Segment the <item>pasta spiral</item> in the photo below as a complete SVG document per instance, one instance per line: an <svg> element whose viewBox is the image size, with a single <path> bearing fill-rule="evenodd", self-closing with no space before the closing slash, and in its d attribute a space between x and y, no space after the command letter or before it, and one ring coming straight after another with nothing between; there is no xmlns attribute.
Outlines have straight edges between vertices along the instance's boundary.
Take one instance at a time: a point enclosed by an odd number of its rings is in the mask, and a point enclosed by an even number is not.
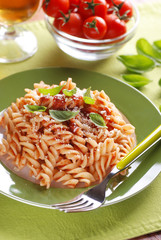
<svg viewBox="0 0 161 240"><path fill-rule="evenodd" d="M18 98L4 113L0 120L0 124L5 130L5 135L0 146L0 155L7 155L7 160L13 161L14 166L21 170L25 166L29 167L31 176L38 180L41 186L45 186L49 188L52 182L57 182L67 187L73 188L81 186L89 186L93 183L103 180L109 170L113 168L117 163L132 150L135 144L134 134L135 129L131 124L126 122L104 91L89 91L95 102L94 104L88 104L84 102L83 95L87 89L79 90L69 77L67 81L63 81L58 85L54 84L50 86L41 81L40 83L34 83L34 90L25 89L26 93L24 97ZM51 117L49 113L50 110L74 111L79 110L78 114L69 120L61 122ZM106 127L97 126L90 120L89 115L91 112L100 114L105 121ZM56 95L45 95L38 90L41 89L51 89L59 86L63 88ZM31 112L26 109L26 105L44 106L46 110L41 112ZM77 89L76 93L70 96L64 94L63 89L70 90Z"/></svg>

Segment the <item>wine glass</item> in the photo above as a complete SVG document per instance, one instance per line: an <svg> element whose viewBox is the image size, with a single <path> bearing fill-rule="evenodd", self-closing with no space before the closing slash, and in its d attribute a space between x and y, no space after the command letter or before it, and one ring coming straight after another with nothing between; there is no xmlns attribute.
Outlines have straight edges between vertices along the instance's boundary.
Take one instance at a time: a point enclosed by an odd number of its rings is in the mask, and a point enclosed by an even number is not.
<svg viewBox="0 0 161 240"><path fill-rule="evenodd" d="M41 0L0 0L0 63L9 63L22 61L32 56L32 55L36 53L37 49L37 40L33 33L27 30L26 30L19 26L17 28L17 24L25 21L32 17L35 12L36 12L40 5Z"/></svg>

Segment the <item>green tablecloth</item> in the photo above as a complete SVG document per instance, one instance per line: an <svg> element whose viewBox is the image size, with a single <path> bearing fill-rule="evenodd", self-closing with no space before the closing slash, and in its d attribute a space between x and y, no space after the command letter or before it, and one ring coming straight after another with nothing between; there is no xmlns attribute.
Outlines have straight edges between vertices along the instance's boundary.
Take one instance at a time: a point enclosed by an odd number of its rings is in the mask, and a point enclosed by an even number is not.
<svg viewBox="0 0 161 240"><path fill-rule="evenodd" d="M146 189L132 198L120 203L107 207L101 208L92 212L73 214L67 214L54 210L44 209L27 205L8 198L0 194L0 240L38 240L47 240L51 239L60 240L64 239L71 240L81 239L82 240L102 240L106 239L110 240L123 239L127 239L154 231L161 230L161 175L159 175L155 181ZM161 39L161 2L158 1L157 3L140 5L140 9L141 21L137 33L133 39L116 54L109 59L96 62L85 62L73 59L59 50L51 36L46 29L43 21L30 23L23 25L27 28L33 31L37 37L39 48L38 52L31 58L23 62L14 64L0 64L0 79L19 71L41 67L54 66L61 66L87 69L107 74L121 79L121 74L125 73L125 68L121 63L117 61L116 56L120 54L136 53L135 46L137 39L143 37L148 39L151 43L155 40ZM158 67L152 71L144 74L153 81L142 89L142 92L153 101L156 106L161 105L161 89L157 83L161 77L161 68Z"/></svg>

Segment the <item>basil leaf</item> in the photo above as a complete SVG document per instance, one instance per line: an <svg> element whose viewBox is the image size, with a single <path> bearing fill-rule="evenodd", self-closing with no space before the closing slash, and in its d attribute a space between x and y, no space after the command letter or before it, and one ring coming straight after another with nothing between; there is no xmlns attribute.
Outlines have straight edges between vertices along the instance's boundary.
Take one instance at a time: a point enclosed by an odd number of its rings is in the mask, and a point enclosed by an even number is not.
<svg viewBox="0 0 161 240"><path fill-rule="evenodd" d="M93 98L87 97L83 97L84 102L87 104L91 104L91 105L95 104L95 100Z"/></svg>
<svg viewBox="0 0 161 240"><path fill-rule="evenodd" d="M52 96L59 94L62 89L64 86L63 84L62 86L58 86L54 88L49 89L41 88L38 89L40 93L42 93L44 95L48 95L48 93L51 97Z"/></svg>
<svg viewBox="0 0 161 240"><path fill-rule="evenodd" d="M143 39L139 39L136 44L136 48L138 53L141 54L145 55L160 63L161 63L161 53L150 44L146 39L142 38Z"/></svg>
<svg viewBox="0 0 161 240"><path fill-rule="evenodd" d="M43 106L33 105L24 105L25 109L30 112L34 113L35 112L42 112L46 111L47 107Z"/></svg>
<svg viewBox="0 0 161 240"><path fill-rule="evenodd" d="M83 99L86 104L91 104L92 106L95 102L95 101L91 96L90 90L91 92L91 87L89 87L84 94Z"/></svg>
<svg viewBox="0 0 161 240"><path fill-rule="evenodd" d="M66 121L71 119L75 117L79 112L80 111L75 112L73 111L69 111L53 110L49 110L49 113L51 117L60 122Z"/></svg>
<svg viewBox="0 0 161 240"><path fill-rule="evenodd" d="M75 88L71 90L64 89L63 92L66 96L70 97L74 95L76 93L77 89Z"/></svg>
<svg viewBox="0 0 161 240"><path fill-rule="evenodd" d="M99 127L103 127L107 128L107 127L104 120L102 116L96 113L90 113L89 116L91 120L95 125Z"/></svg>
<svg viewBox="0 0 161 240"><path fill-rule="evenodd" d="M161 51L161 40L158 40L153 43L156 48Z"/></svg>
<svg viewBox="0 0 161 240"><path fill-rule="evenodd" d="M152 70L155 66L155 62L151 59L150 58L143 55L121 55L116 58L123 63L127 68L130 71L137 73L141 73Z"/></svg>
<svg viewBox="0 0 161 240"><path fill-rule="evenodd" d="M126 82L134 87L139 88L151 82L151 80L148 80L150 79L144 77L144 76L136 74L126 74L121 76L123 77L123 78Z"/></svg>
<svg viewBox="0 0 161 240"><path fill-rule="evenodd" d="M161 87L161 77L158 83Z"/></svg>
<svg viewBox="0 0 161 240"><path fill-rule="evenodd" d="M90 97L91 99L91 93L90 95L91 87L89 87L84 94L84 97Z"/></svg>

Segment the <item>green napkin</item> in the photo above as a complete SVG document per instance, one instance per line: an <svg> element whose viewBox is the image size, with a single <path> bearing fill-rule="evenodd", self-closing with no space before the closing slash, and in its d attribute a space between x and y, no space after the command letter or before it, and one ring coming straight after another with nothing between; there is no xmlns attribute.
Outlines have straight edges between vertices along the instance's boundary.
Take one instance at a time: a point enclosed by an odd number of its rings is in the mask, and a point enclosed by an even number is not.
<svg viewBox="0 0 161 240"><path fill-rule="evenodd" d="M133 197L123 202L98 209L92 212L73 214L67 214L54 210L40 208L27 205L8 198L0 194L0 240L38 240L47 240L51 239L58 240L81 240L115 240L117 239L122 240L149 233L150 232L161 230L161 205L160 201L161 197L161 176L160 174L150 186L140 193ZM140 12L141 18L139 27L137 33L134 38L123 47L118 53L106 60L95 62L87 62L76 60L68 56L59 49L51 36L46 29L43 21L24 24L24 27L34 32L38 40L39 49L33 57L21 63L9 64L0 64L0 79L16 72L34 68L53 66L61 66L87 69L107 74L121 79L121 74L125 73L125 67L115 57L120 54L136 53L135 46L136 40L142 37L146 38L151 42L161 39L161 14L161 3L157 2L158 3L140 5ZM157 83L161 77L161 68L158 67L145 75L153 81L142 89L142 92L153 101L156 106L161 105L161 89Z"/></svg>

